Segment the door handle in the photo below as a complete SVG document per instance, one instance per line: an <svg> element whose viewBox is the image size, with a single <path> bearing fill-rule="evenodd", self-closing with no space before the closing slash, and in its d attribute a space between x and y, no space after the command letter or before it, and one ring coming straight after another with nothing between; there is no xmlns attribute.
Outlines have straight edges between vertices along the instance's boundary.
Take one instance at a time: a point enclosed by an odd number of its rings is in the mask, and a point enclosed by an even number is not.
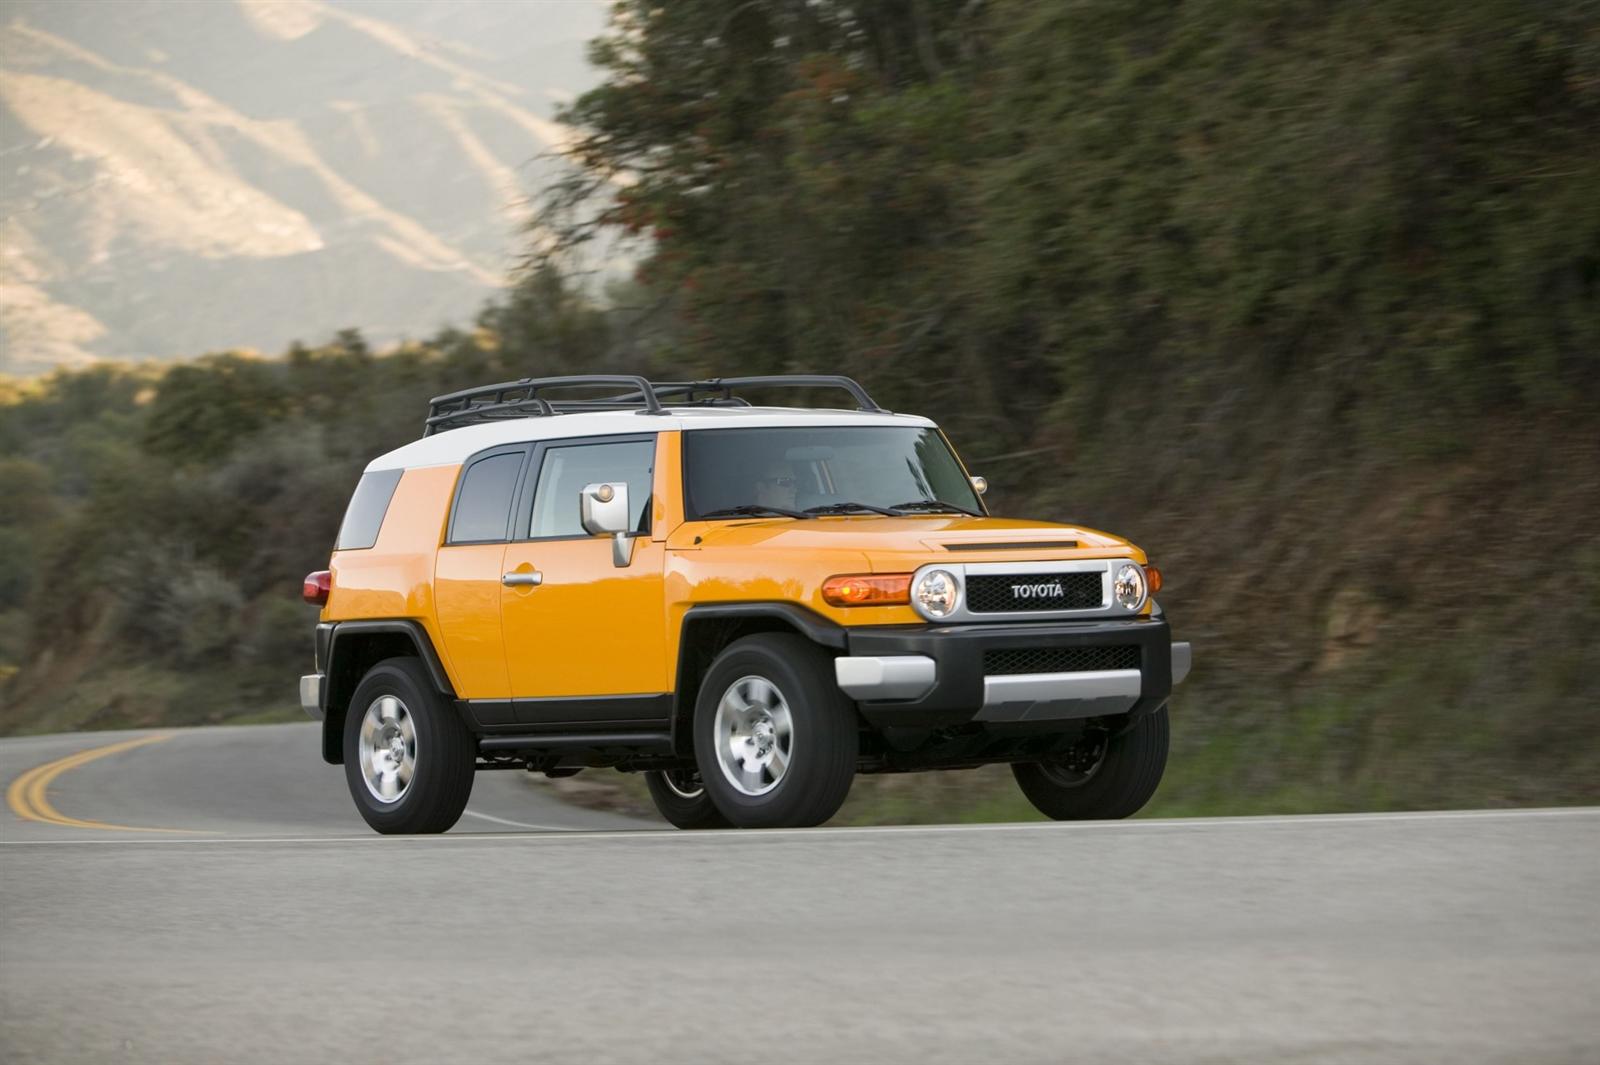
<svg viewBox="0 0 1600 1065"><path fill-rule="evenodd" d="M503 574L501 579L504 586L536 586L542 584L543 574L537 571L530 572L511 572Z"/></svg>

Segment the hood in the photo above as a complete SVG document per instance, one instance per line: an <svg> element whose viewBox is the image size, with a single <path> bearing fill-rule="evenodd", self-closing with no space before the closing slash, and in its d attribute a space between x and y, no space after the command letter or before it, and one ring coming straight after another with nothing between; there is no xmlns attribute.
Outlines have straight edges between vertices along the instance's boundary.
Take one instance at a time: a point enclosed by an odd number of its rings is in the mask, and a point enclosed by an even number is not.
<svg viewBox="0 0 1600 1065"><path fill-rule="evenodd" d="M668 545L677 549L715 550L723 546L815 552L846 551L865 555L876 573L903 570L939 560L955 562L1049 560L1130 556L1143 563L1143 553L1121 537L1080 526L1002 518L941 515L900 517L852 515L803 520L763 518L711 523L686 523L673 533Z"/></svg>

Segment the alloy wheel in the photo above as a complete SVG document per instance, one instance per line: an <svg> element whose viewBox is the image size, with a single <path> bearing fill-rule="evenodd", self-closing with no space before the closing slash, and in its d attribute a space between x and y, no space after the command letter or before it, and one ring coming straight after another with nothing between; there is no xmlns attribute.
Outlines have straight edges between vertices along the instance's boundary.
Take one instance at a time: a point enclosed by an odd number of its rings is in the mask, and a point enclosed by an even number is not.
<svg viewBox="0 0 1600 1065"><path fill-rule="evenodd" d="M713 736L718 766L729 783L742 794L753 797L764 795L778 786L787 771L793 754L794 736L793 720L789 706L780 690L768 678L748 674L729 685L718 704L713 724Z"/></svg>
<svg viewBox="0 0 1600 1065"><path fill-rule="evenodd" d="M366 710L360 729L358 757L362 776L371 795L381 803L392 804L400 801L405 795L415 774L417 755L417 738L413 718L403 702L397 696L385 694L373 701Z"/></svg>

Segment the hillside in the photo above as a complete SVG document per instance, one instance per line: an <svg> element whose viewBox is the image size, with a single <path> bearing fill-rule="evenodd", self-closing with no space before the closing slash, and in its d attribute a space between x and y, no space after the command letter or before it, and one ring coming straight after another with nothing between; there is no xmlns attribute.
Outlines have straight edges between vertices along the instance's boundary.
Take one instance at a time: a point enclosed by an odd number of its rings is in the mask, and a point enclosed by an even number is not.
<svg viewBox="0 0 1600 1065"><path fill-rule="evenodd" d="M272 0L182 4L125 0L114 4L31 2L7 4L0 39L0 373L31 374L101 358L168 358L236 347L273 351L359 324L378 342L422 335L468 315L501 285L519 250L527 197L551 177L547 155L564 135L550 113L593 81L581 43L604 23L599 4L407 3L354 3Z"/></svg>
<svg viewBox="0 0 1600 1065"><path fill-rule="evenodd" d="M1422 0L1043 5L932 0L911 5L638 1L595 47L601 82L563 111L582 170L546 190L534 267L464 327L375 354L358 333L268 359L223 354L167 367L103 366L5 387L0 407L0 731L192 723L294 713L289 685L306 657L311 612L295 597L301 575L322 564L357 472L370 457L416 436L427 396L474 384L578 369L683 376L788 370L851 373L891 408L932 415L990 484L996 512L1110 528L1147 548L1167 576L1162 605L1195 649L1195 672L1174 701L1172 770L1152 809L1167 812L1306 811L1600 802L1600 539L1600 47L1600 2L1541 6L1498 0L1442 10ZM862 781L847 818L1015 816L1022 804L1007 780L985 773ZM600 233L628 235L639 267L633 283L596 298L571 273Z"/></svg>

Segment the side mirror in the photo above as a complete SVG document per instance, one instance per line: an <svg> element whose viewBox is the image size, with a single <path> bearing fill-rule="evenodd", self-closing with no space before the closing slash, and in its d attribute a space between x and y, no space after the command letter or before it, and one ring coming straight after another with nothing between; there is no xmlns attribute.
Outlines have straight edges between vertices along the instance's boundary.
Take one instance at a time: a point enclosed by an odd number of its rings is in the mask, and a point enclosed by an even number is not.
<svg viewBox="0 0 1600 1065"><path fill-rule="evenodd" d="M586 485L580 492L580 520L585 531L595 536L611 536L613 544L613 564L619 568L628 566L631 562L633 540L630 534L630 511L628 499L628 487L625 483L598 483Z"/></svg>
<svg viewBox="0 0 1600 1065"><path fill-rule="evenodd" d="M983 496L988 491L988 483L985 477L979 476L972 476L970 479L972 486L979 496Z"/></svg>

